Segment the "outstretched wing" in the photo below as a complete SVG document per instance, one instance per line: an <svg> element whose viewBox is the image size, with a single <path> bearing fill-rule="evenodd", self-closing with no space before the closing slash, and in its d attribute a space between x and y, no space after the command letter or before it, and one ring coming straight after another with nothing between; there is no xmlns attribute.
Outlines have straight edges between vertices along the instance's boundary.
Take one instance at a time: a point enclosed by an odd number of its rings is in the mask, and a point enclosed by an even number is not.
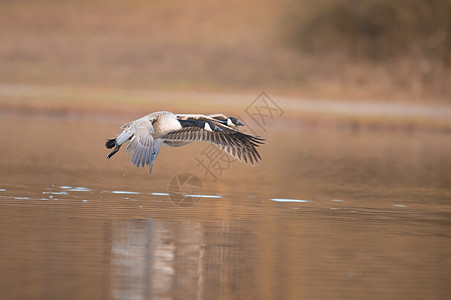
<svg viewBox="0 0 451 300"><path fill-rule="evenodd" d="M158 139L154 142L154 148L155 152L150 162L149 169L149 173L153 172L152 171L153 166L156 160L158 154L160 150L164 140Z"/></svg>
<svg viewBox="0 0 451 300"><path fill-rule="evenodd" d="M130 142L126 149L127 156L133 151L131 158L131 162L138 167L140 166L144 167L146 165L152 165L157 155L157 151L154 139L152 135L155 131L150 120L143 118L138 122L134 124L134 134L131 138Z"/></svg>
<svg viewBox="0 0 451 300"><path fill-rule="evenodd" d="M200 114L176 114L177 119L180 120L187 120L204 121L208 121L218 123L219 120L224 120L228 118L224 115L220 114L210 115L208 116Z"/></svg>
<svg viewBox="0 0 451 300"><path fill-rule="evenodd" d="M264 143L264 139L262 138L243 133L239 131L222 124L218 123L216 124L224 131L220 132L210 132L198 127L186 127L176 131L171 132L161 137L162 139L170 141L185 141L189 142L198 141L206 141L214 144L224 151L238 160L253 164L258 162L261 158L257 150L260 145Z"/></svg>
<svg viewBox="0 0 451 300"><path fill-rule="evenodd" d="M226 120L227 118L228 117L223 114L211 114L206 117L208 117L218 120Z"/></svg>

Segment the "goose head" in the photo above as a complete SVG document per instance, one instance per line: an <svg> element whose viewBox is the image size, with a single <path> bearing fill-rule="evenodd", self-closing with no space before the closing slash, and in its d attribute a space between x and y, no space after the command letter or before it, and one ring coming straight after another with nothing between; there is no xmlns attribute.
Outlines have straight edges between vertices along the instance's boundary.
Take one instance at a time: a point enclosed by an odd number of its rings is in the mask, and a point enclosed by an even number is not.
<svg viewBox="0 0 451 300"><path fill-rule="evenodd" d="M228 117L227 120L227 126L244 126L244 124L236 118L234 117Z"/></svg>
<svg viewBox="0 0 451 300"><path fill-rule="evenodd" d="M217 131L215 132L222 132L223 130L213 122L207 122L209 121L205 122L204 127L203 129L207 131L213 132Z"/></svg>

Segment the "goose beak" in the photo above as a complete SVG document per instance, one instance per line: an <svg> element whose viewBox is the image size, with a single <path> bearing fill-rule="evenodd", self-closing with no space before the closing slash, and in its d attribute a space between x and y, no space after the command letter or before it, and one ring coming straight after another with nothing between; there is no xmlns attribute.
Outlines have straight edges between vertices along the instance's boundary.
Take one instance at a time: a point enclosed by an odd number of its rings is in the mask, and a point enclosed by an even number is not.
<svg viewBox="0 0 451 300"><path fill-rule="evenodd" d="M217 125L214 129L214 131L219 132L223 132L223 130L218 126Z"/></svg>
<svg viewBox="0 0 451 300"><path fill-rule="evenodd" d="M244 125L241 121L237 120L237 125L240 126L244 126Z"/></svg>

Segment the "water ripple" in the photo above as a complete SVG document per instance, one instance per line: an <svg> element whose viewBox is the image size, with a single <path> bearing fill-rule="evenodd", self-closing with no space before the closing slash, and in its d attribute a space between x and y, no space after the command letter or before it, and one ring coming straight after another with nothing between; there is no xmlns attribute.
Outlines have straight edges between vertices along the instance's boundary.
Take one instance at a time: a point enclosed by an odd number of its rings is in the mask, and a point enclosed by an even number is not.
<svg viewBox="0 0 451 300"><path fill-rule="evenodd" d="M269 199L272 200L270 201L281 202L300 202L298 203L312 202L307 200L291 199L286 199L278 198Z"/></svg>
<svg viewBox="0 0 451 300"><path fill-rule="evenodd" d="M60 192L54 192L50 191L52 192L44 192L41 194L46 194L61 195L68 195L68 193L64 191Z"/></svg>
<svg viewBox="0 0 451 300"><path fill-rule="evenodd" d="M90 189L83 187L74 187L76 188L72 188L67 191L73 191L86 192L91 191Z"/></svg>
<svg viewBox="0 0 451 300"><path fill-rule="evenodd" d="M140 194L139 192L125 191L113 191L110 193L119 194Z"/></svg>
<svg viewBox="0 0 451 300"><path fill-rule="evenodd" d="M196 197L203 198L222 198L222 196L216 195L192 195L188 194L184 196L187 197L191 197L198 198Z"/></svg>

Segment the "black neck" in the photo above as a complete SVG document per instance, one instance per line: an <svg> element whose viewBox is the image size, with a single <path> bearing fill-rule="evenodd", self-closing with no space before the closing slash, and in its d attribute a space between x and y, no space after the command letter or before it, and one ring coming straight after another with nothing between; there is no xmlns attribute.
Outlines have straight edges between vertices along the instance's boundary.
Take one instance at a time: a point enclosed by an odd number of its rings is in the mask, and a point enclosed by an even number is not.
<svg viewBox="0 0 451 300"><path fill-rule="evenodd" d="M178 120L183 128L186 127L195 127L204 128L205 124L205 121L189 120Z"/></svg>

